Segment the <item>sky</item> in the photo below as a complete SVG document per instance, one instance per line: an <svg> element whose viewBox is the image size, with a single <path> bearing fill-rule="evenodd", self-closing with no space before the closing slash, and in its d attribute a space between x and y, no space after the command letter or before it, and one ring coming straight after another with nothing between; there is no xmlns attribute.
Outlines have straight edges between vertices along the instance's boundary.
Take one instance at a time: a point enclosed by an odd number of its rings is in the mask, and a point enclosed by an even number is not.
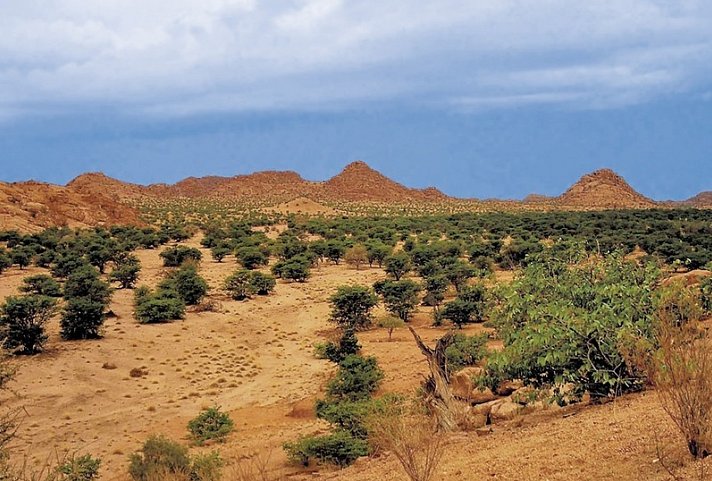
<svg viewBox="0 0 712 481"><path fill-rule="evenodd" d="M278 0L25 0L0 4L0 181L34 179L63 184L82 172L97 171L134 183L174 182L188 176L244 174L259 170L294 170L311 180L327 180L353 160L362 160L397 181L413 187L436 186L448 194L463 197L521 198L532 192L556 196L586 172L605 167L616 170L641 192L656 199L684 199L712 187L712 2L708 0L418 0Z"/></svg>

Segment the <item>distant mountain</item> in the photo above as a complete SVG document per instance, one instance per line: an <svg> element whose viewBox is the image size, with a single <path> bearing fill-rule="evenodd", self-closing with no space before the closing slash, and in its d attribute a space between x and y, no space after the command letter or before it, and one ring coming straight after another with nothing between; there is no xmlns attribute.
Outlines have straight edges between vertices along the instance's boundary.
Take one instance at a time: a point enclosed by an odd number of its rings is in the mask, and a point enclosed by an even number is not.
<svg viewBox="0 0 712 481"><path fill-rule="evenodd" d="M11 228L30 230L53 225L87 226L123 223L140 224L137 212L126 205L142 200L160 200L181 198L227 200L239 202L253 207L286 212L341 212L335 204L368 202L399 205L455 202L458 209L474 211L531 209L536 210L561 210L630 209L660 207L671 208L686 206L712 208L712 192L704 192L684 202L656 202L637 192L620 176L608 168L585 175L560 196L554 197L532 194L520 201L453 199L435 188L415 189L407 187L385 176L360 160L346 166L339 174L325 181L307 181L294 171L266 171L230 177L217 176L191 177L173 184L153 184L147 186L123 182L100 173L89 173L78 176L64 187L36 182L12 183L0 183L0 229Z"/></svg>
<svg viewBox="0 0 712 481"><path fill-rule="evenodd" d="M39 230L43 228L55 226L86 227L101 225L130 224L143 225L136 210L109 197L95 192L83 193L70 188L39 182L29 181L18 183L0 183L0 230L15 229L26 232Z"/></svg>
<svg viewBox="0 0 712 481"><path fill-rule="evenodd" d="M591 209L622 209L651 208L657 205L654 201L637 192L619 175L609 169L601 169L584 176L564 193L556 199L557 203L563 206Z"/></svg>
<svg viewBox="0 0 712 481"><path fill-rule="evenodd" d="M231 177L210 176L197 178L191 177L174 184L154 184L147 186L125 183L98 173L83 174L72 181L66 186L83 193L105 193L116 199L133 199L139 197L177 198L181 197L194 198L210 198L242 200L258 203L283 202L300 197L305 197L323 201L384 202L439 201L449 198L444 194L433 187L421 190L408 188L384 176L368 166L365 162L357 161L346 166L341 173L324 182L313 182L303 179L298 173L290 171L267 171Z"/></svg>
<svg viewBox="0 0 712 481"><path fill-rule="evenodd" d="M707 191L699 194L685 201L685 203L696 207L708 207L706 208L712 207L712 191Z"/></svg>
<svg viewBox="0 0 712 481"><path fill-rule="evenodd" d="M321 197L330 200L355 201L398 202L421 201L443 201L449 197L433 187L421 190L408 188L388 178L361 161L357 161L349 164L338 174L321 185L317 192Z"/></svg>

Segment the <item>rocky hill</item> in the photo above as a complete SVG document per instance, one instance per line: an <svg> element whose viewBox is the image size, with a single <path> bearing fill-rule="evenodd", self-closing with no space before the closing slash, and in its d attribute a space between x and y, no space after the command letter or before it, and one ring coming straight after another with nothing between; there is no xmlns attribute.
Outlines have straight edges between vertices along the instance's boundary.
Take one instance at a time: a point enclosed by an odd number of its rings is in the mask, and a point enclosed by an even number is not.
<svg viewBox="0 0 712 481"><path fill-rule="evenodd" d="M685 204L691 205L691 206L707 208L712 207L712 191L707 191L699 194L685 201Z"/></svg>
<svg viewBox="0 0 712 481"><path fill-rule="evenodd" d="M637 192L619 175L609 169L601 169L584 176L564 193L555 200L558 204L569 207L593 209L602 209L651 208L657 205L654 201Z"/></svg>
<svg viewBox="0 0 712 481"><path fill-rule="evenodd" d="M26 232L34 231L53 226L85 227L101 225L124 224L142 225L136 210L109 197L95 192L83 193L68 187L64 187L40 182L29 181L18 183L0 183L0 229L15 229Z"/></svg>

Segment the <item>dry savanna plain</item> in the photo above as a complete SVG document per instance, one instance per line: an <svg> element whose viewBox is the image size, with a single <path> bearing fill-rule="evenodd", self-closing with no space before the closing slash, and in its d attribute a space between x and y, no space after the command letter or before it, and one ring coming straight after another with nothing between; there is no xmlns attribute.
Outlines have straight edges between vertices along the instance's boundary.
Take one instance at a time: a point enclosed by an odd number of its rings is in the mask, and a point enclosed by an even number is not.
<svg viewBox="0 0 712 481"><path fill-rule="evenodd" d="M49 325L50 338L44 354L17 360L18 375L3 404L22 407L25 411L12 451L34 466L49 464L68 453L93 453L102 459L102 479L126 479L127 458L149 435L159 433L187 442L186 423L205 407L220 406L235 420L235 431L224 443L199 449L217 449L230 466L258 456L268 462L270 474L291 479L370 480L407 480L394 457L387 452L361 461L346 469L294 467L288 463L281 444L302 435L327 432L326 423L315 418L312 407L335 368L327 361L315 358L314 343L333 334L334 326L330 323L328 298L339 285L354 283L368 285L385 277L383 269L326 264L315 269L307 283L279 281L274 294L247 302L230 300L219 287L236 266L231 255L219 263L210 259L209 250L201 247L196 236L185 244L205 251L200 273L212 287L209 297L218 304L217 312L189 312L183 321L145 326L134 320L132 290L115 290L101 340L61 342L56 321ZM483 431L448 435L438 479L568 480L574 478L593 480L670 480L670 474L660 466L660 439L681 441L652 391L622 397L595 407L583 404L562 408L555 407L502 422ZM407 329L397 329L389 341L386 330L374 328L359 335L365 354L375 355L386 375L379 392L410 393L417 389L429 368ZM142 266L139 283L154 285L165 275L158 249L137 250ZM47 271L36 267L10 269L1 276L0 298L17 294L23 278ZM431 308L420 307L411 323L429 344L448 332L448 327L431 327ZM686 460L684 450L672 441L665 454L673 458L682 479L696 479L700 466ZM486 329L474 324L462 330L469 335ZM496 278L507 283L512 274L500 271Z"/></svg>

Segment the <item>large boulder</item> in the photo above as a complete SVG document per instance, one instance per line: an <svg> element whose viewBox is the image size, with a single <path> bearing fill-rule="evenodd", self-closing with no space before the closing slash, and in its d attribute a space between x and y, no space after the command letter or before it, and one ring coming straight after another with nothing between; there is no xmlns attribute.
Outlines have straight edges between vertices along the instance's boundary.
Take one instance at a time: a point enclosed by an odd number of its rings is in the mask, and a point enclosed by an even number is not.
<svg viewBox="0 0 712 481"><path fill-rule="evenodd" d="M467 367L452 375L450 381L452 392L455 397L465 401L470 401L473 391L477 389L473 379L483 373L483 369L479 367Z"/></svg>
<svg viewBox="0 0 712 481"><path fill-rule="evenodd" d="M518 380L512 380L508 381L502 381L496 390L496 394L500 396L509 396L519 389L524 386L522 381Z"/></svg>
<svg viewBox="0 0 712 481"><path fill-rule="evenodd" d="M511 420L512 419L519 415L523 408L523 406L512 401L512 400L508 398L499 401L491 407L490 418L493 423L501 421Z"/></svg>

